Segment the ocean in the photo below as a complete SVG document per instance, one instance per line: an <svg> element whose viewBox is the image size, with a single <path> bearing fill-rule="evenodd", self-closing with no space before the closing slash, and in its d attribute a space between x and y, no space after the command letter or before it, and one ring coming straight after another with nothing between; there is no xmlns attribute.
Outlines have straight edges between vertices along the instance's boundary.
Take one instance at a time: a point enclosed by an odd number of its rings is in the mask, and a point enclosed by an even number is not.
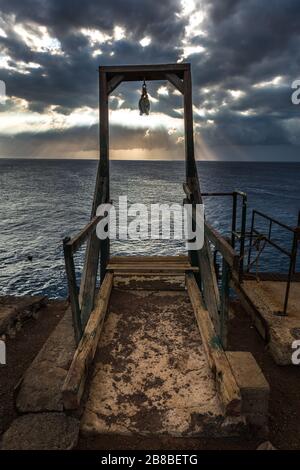
<svg viewBox="0 0 300 470"><path fill-rule="evenodd" d="M67 292L62 245L63 238L74 234L89 221L97 166L97 160L0 159L0 295L43 294L55 299L65 297ZM202 192L223 192L237 190L246 192L248 197L248 229L253 208L257 209L291 226L296 226L300 204L300 163L197 162ZM182 203L184 196L182 186L185 176L184 163L176 161L112 161L110 169L111 175L111 199L116 203L119 195L127 195L129 203ZM184 242L178 240L112 241L111 254L172 255L185 252ZM229 198L205 198L205 208L207 220L224 234L228 234L230 229L231 203ZM273 248L268 248L262 256L259 265L260 270L285 271L288 265L286 257ZM274 229L274 239L289 250L291 240L283 229ZM78 276L82 267L83 255L81 250L76 259Z"/></svg>

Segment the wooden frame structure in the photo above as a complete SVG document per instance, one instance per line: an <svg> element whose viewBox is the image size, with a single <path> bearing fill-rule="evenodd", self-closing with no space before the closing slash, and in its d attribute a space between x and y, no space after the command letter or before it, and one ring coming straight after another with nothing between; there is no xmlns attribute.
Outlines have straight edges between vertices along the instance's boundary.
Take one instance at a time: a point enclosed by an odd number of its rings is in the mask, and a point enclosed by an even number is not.
<svg viewBox="0 0 300 470"><path fill-rule="evenodd" d="M195 211L197 204L202 204L202 199L194 152L191 67L187 62L182 64L111 66L99 67L99 120L100 154L90 223L74 238L64 240L64 253L76 340L79 342L94 307L98 269L100 261L100 284L104 281L110 254L110 244L109 239L99 240L96 235L96 226L100 219L95 215L99 204L110 202L109 167L109 96L122 82L162 80L167 80L183 95L186 181L183 186L186 196L186 201L193 204ZM199 288L203 294L205 305L213 321L216 332L221 338L223 345L226 345L226 328L228 304L229 274L232 270L237 270L239 262L238 257L229 243L217 232L205 222L204 247L198 251L190 251L189 256L191 265L197 268L195 276ZM85 261L79 292L77 288L73 254L84 241L87 241ZM223 289L220 297L216 274L214 269L211 248L212 244L222 254L224 270Z"/></svg>

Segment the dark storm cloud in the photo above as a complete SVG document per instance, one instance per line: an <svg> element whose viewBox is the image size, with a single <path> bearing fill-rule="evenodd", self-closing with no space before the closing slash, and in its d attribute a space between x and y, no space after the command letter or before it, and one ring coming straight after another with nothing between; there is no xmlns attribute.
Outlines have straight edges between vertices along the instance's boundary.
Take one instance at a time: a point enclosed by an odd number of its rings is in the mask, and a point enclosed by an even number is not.
<svg viewBox="0 0 300 470"><path fill-rule="evenodd" d="M205 43L209 54L200 56L200 60L195 60L199 68L200 73L196 75L196 82L200 85L212 83L221 83L229 78L238 78L246 75L249 80L259 80L268 76L272 76L297 70L297 58L300 58L295 44L299 45L300 17L300 3L296 0L275 0L271 2L259 0L247 0L233 1L211 0L209 10L211 14L207 23L208 33ZM289 68L285 69L279 66L280 62L289 63Z"/></svg>
<svg viewBox="0 0 300 470"><path fill-rule="evenodd" d="M183 21L173 19L180 3L173 0L157 3L154 8L153 1L92 1L86 2L72 1L30 0L26 2L1 0L1 10L6 14L16 13L16 22L30 24L34 32L34 25L46 26L62 44L63 56L40 52L33 52L11 28L7 38L0 38L0 42L9 56L15 61L34 62L40 64L41 68L33 71L27 76L8 70L4 70L1 77L7 84L8 94L21 97L29 101L42 103L46 106L54 104L72 108L84 105L96 107L98 103L97 69L100 63L113 64L139 63L173 61L177 61L177 54L171 44L181 36L183 29ZM108 43L100 44L102 55L93 57L88 38L79 33L81 28L95 28L112 33L115 25L125 27L130 37L117 41L112 45ZM147 34L151 35L152 43L146 48L142 48L138 42ZM113 50L114 56L108 55Z"/></svg>
<svg viewBox="0 0 300 470"><path fill-rule="evenodd" d="M2 70L0 78L6 81L8 95L24 98L29 102L29 110L42 113L51 105L57 106L56 110L65 116L77 107L88 106L97 109L98 103L97 67L102 64L151 63L176 62L182 52L182 38L186 39L189 46L201 46L205 48L204 52L191 54L187 60L191 62L193 71L194 103L197 109L205 111L204 115L195 113L196 130L208 144L227 143L246 145L290 143L296 141L297 125L290 123L291 118L298 119L298 108L292 105L290 83L299 77L300 27L300 0L207 0L200 3L206 14L203 24L204 35L185 36L189 18L178 15L181 1L91 0L84 2L77 0L0 0L0 8L7 25L7 38L0 37L0 43L6 55L10 57L12 67L20 62L40 64L40 68L30 69L30 74L21 74L16 69ZM12 27L12 14L16 16L16 21L34 29L38 26L46 26L50 34L59 40L64 55L52 55L48 52L37 52L30 49ZM111 132L117 148L127 148L139 144L145 147L156 144L173 147L175 140L164 131L157 131L145 143L144 132L114 127ZM75 147L93 135L94 129L79 127L73 135L71 131L47 133L35 136L25 134L15 139L38 144L40 148L51 141L59 143L64 140ZM79 31L83 28L97 29L112 35L116 25L126 28L126 36L120 40L99 44L102 54L98 56L92 55L97 45L92 47L87 37ZM170 92L168 96L156 95L159 84L149 84L149 93L159 99L159 103L152 103L152 110L166 113L172 117L179 117L174 109L182 106L181 99ZM136 107L138 98L137 89L141 84L126 84L114 92L126 101L121 105L112 100L112 109L119 107ZM278 85L253 86L260 82L270 82L277 76L284 77ZM138 42L145 36L150 36L153 42L143 49ZM244 92L236 100L230 95L229 90L240 90ZM97 148L97 138L91 138L91 147ZM9 147L10 138L4 143Z"/></svg>
<svg viewBox="0 0 300 470"><path fill-rule="evenodd" d="M170 41L174 37L176 40L182 29L182 23L176 15L180 10L180 1L174 0L155 1L151 0L91 0L87 1L77 0L1 0L1 10L7 14L14 13L18 22L33 22L47 26L61 38L71 31L84 27L101 29L108 32L116 25L124 26L136 36L140 35L151 34L158 40Z"/></svg>

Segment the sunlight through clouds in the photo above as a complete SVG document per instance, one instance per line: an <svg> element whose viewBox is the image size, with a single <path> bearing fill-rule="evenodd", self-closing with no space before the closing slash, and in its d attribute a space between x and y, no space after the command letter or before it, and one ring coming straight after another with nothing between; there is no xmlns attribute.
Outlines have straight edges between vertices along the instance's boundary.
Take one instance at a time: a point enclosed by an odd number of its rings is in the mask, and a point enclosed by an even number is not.
<svg viewBox="0 0 300 470"><path fill-rule="evenodd" d="M169 92L167 86L160 86L157 91L158 96L159 95L168 96L169 94Z"/></svg>
<svg viewBox="0 0 300 470"><path fill-rule="evenodd" d="M148 36L146 36L141 40L139 42L142 47L146 47L150 45L151 43L151 38Z"/></svg>
<svg viewBox="0 0 300 470"><path fill-rule="evenodd" d="M206 154L205 145L258 145L288 144L295 142L298 129L289 117L299 110L292 106L289 91L294 80L298 78L299 70L295 55L300 33L295 18L299 18L300 2L292 0L290 9L282 2L276 2L276 8L266 1L200 0L167 0L154 2L98 0L75 4L65 0L33 0L26 2L11 0L1 0L0 31L0 56L1 80L6 83L6 101L1 104L1 146L3 155L37 152L35 142L46 142L50 151L57 145L62 153L71 152L68 146L73 141L72 152L76 151L75 142L93 141L89 146L91 157L98 154L99 93L98 78L98 66L137 64L191 63L195 146ZM110 123L113 139L126 152L145 143L148 151L151 145L163 152L168 148L173 150L177 138L179 145L183 126L182 94L166 80L154 82L147 80L147 86L151 109L149 116L140 116L138 107L143 77L138 83L130 82L113 91L110 97ZM290 28L278 28L282 21ZM201 132L202 143L197 137Z"/></svg>
<svg viewBox="0 0 300 470"><path fill-rule="evenodd" d="M112 37L109 35L99 30L95 29L86 28L82 28L80 31L82 34L88 38L91 46L92 47L98 44L102 44L109 41Z"/></svg>
<svg viewBox="0 0 300 470"><path fill-rule="evenodd" d="M15 24L13 29L20 37L31 50L35 52L48 53L52 55L63 55L60 41L57 38L51 37L46 26L38 26L34 24Z"/></svg>
<svg viewBox="0 0 300 470"><path fill-rule="evenodd" d="M139 129L139 128L152 130L162 128L169 129L171 128L176 129L181 132L183 129L183 121L181 118L177 118L169 116L163 113L157 113L153 112L148 116L140 116L138 110L122 108L123 109L111 110L110 113L110 124L119 126L124 127L124 123L130 123L131 128Z"/></svg>
<svg viewBox="0 0 300 470"><path fill-rule="evenodd" d="M200 38L206 36L206 33L203 25L206 15L201 0L183 0L181 3L182 8L181 13L177 14L180 18L186 18L188 22L184 30L184 36L178 49L183 51L182 52L177 62L181 62L191 56L191 55L198 54L205 52L205 47L201 44L195 44L194 38L198 37Z"/></svg>

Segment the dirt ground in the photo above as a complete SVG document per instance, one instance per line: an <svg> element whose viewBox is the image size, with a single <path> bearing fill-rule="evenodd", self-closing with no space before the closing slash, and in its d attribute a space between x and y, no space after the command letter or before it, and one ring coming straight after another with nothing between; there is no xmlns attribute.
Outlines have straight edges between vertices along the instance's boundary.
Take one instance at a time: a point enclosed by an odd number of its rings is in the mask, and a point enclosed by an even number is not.
<svg viewBox="0 0 300 470"><path fill-rule="evenodd" d="M276 365L267 351L264 343L253 326L249 318L241 310L239 303L235 302L232 309L237 313L230 326L229 349L250 351L262 369L271 387L269 418L270 435L269 439L277 449L300 449L299 367L287 366L281 367ZM42 310L38 320L30 320L17 335L15 339L7 341L7 356L10 367L0 366L0 435L9 425L16 415L13 403L13 389L62 316L66 306L65 302L49 302L46 308ZM96 449L100 450L137 449L149 450L153 449L176 450L224 450L255 449L261 441L254 438L218 440L162 437L153 438L131 437L121 437L102 436L101 439L80 439L77 449Z"/></svg>
<svg viewBox="0 0 300 470"><path fill-rule="evenodd" d="M26 322L21 330L16 333L16 337L12 339L7 339L6 345L7 366L0 365L0 436L8 427L12 421L17 415L14 406L14 388L45 342L63 315L67 306L66 301L48 301L46 306L39 311L39 315L37 320L31 318Z"/></svg>
<svg viewBox="0 0 300 470"><path fill-rule="evenodd" d="M230 322L229 335L229 350L244 351L250 351L263 371L271 387L269 410L269 439L276 448L284 450L300 449L300 422L299 389L300 381L299 368L294 366L277 366L268 352L264 342L252 324L251 320L242 309L239 301L234 301L231 306L235 316ZM101 439L80 439L78 449L116 450L121 449L136 449L149 450L153 449L170 450L241 450L256 449L262 440L250 436L246 438L234 439L205 439L161 437L156 438L128 437L117 436L112 440L111 436L102 436Z"/></svg>

